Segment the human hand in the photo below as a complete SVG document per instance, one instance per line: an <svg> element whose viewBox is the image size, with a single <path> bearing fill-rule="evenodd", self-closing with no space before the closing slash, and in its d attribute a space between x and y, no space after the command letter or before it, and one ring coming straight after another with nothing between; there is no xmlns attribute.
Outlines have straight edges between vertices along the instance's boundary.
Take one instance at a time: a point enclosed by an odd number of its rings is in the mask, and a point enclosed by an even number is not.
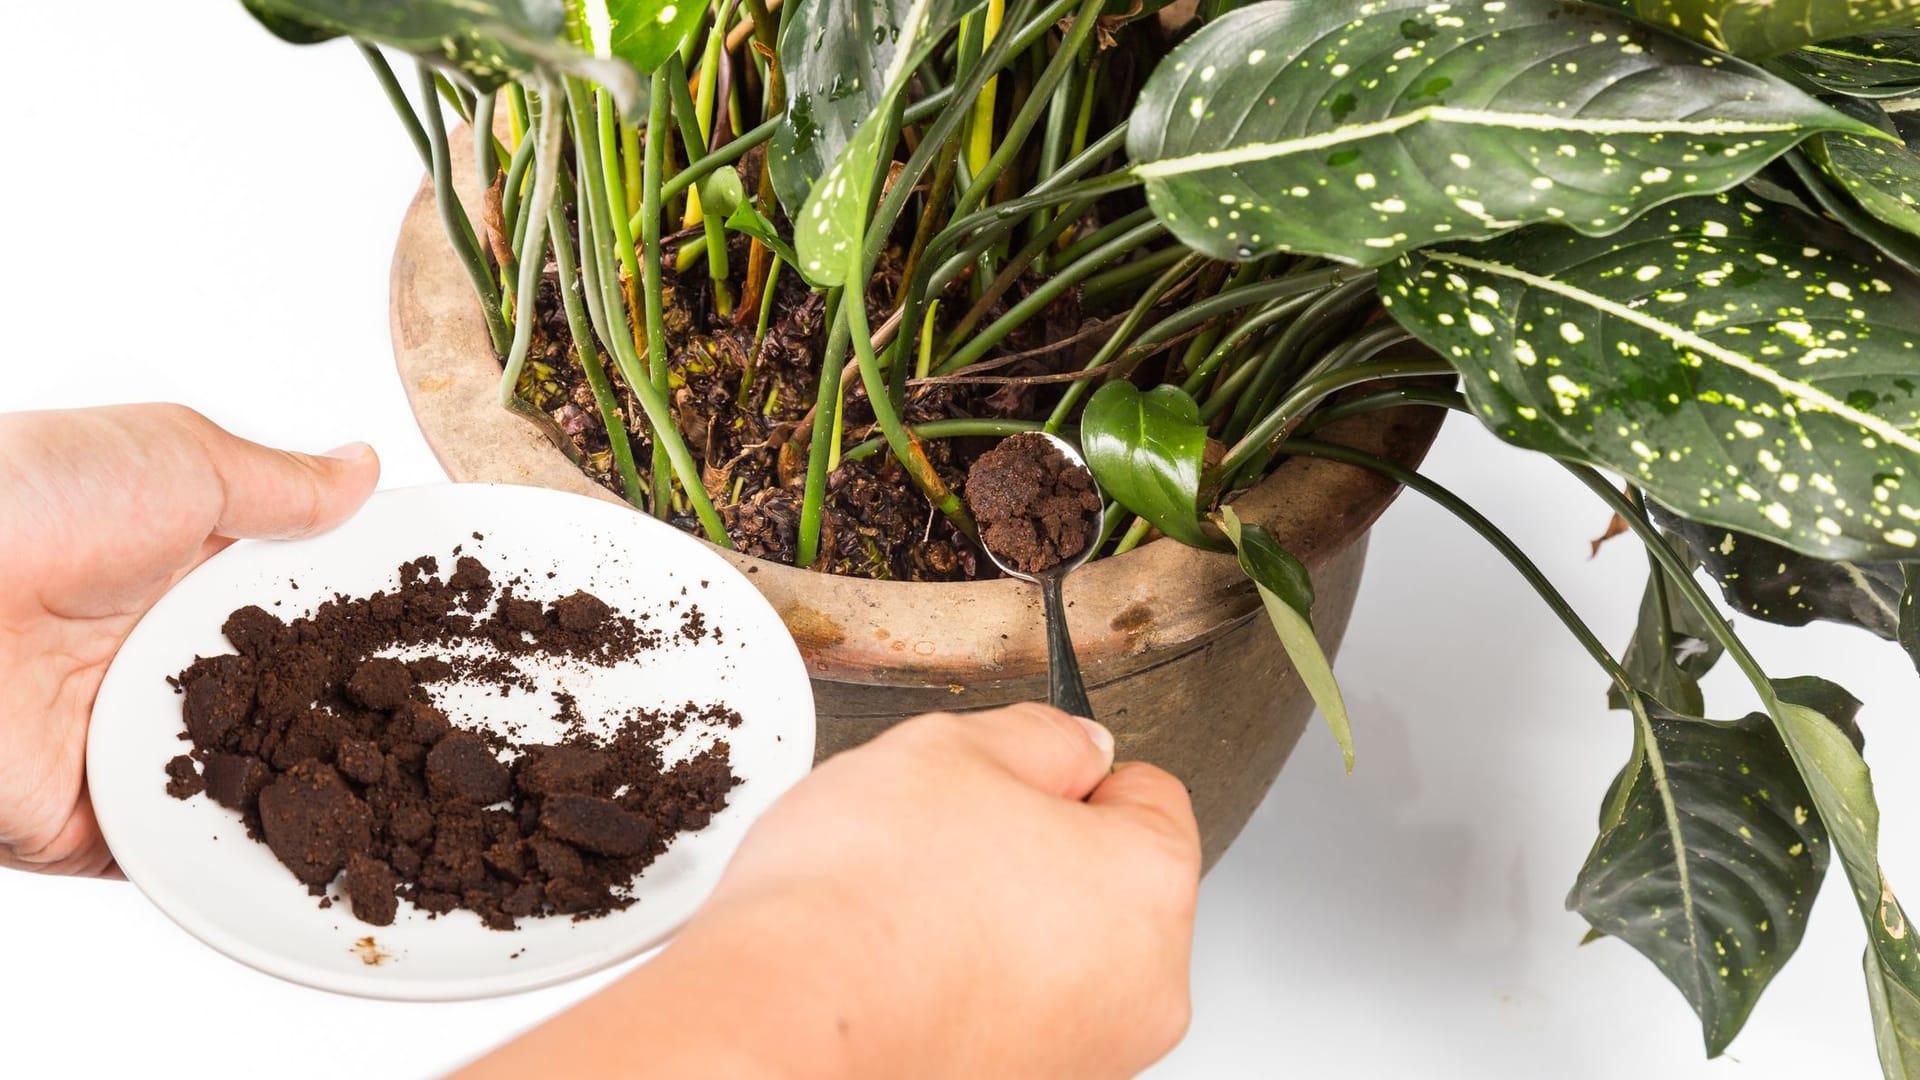
<svg viewBox="0 0 1920 1080"><path fill-rule="evenodd" d="M380 471L373 450L359 443L322 458L267 448L232 436L190 409L169 404L0 415L0 671L0 866L72 875L112 874L113 865L88 802L84 779L85 740L92 704L109 663L139 618L183 575L236 538L291 538L323 532L347 518L371 493Z"/></svg>
<svg viewBox="0 0 1920 1080"><path fill-rule="evenodd" d="M1186 791L1174 777L1148 764L1126 763L1110 773L1112 736L1043 705L1023 705L971 715L919 717L825 763L757 821L706 907L660 957L598 997L479 1064L477 1074L506 1076L537 1066L570 1074L887 1077L1128 1077L1170 1050L1186 1029L1191 931L1200 865L1198 834Z"/></svg>

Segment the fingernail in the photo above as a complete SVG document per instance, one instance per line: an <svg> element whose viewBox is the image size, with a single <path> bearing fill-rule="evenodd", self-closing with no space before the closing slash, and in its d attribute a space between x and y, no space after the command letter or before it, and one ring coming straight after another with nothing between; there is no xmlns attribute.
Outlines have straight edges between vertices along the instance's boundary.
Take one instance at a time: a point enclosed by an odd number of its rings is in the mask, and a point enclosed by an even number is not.
<svg viewBox="0 0 1920 1080"><path fill-rule="evenodd" d="M326 452L320 456L345 461L354 461L363 459L373 452L370 445L363 441L356 441L335 448Z"/></svg>
<svg viewBox="0 0 1920 1080"><path fill-rule="evenodd" d="M1114 737L1110 730L1103 725L1089 718L1075 716L1075 719L1082 725L1091 741L1102 754L1111 761L1114 752Z"/></svg>

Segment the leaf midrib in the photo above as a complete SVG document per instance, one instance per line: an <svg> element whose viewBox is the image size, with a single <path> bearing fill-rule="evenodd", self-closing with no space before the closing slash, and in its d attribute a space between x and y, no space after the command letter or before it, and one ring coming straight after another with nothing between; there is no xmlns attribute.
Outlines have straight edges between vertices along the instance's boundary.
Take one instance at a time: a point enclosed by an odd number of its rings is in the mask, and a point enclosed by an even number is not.
<svg viewBox="0 0 1920 1080"><path fill-rule="evenodd" d="M1431 105L1384 120L1345 126L1277 142L1251 143L1243 146L1144 162L1132 166L1132 173L1143 181L1291 156L1394 133L1430 120L1464 126L1536 131L1564 131L1604 136L1645 135L1713 135L1795 133L1806 127L1795 121L1712 120L1708 121L1585 118Z"/></svg>
<svg viewBox="0 0 1920 1080"><path fill-rule="evenodd" d="M1920 440L1881 418L1855 408L1816 387L1786 376L1692 331L1654 317L1590 291L1507 264L1444 250L1433 250L1426 253L1432 259L1498 276L1586 305L1602 313L1626 321L1768 385L1806 405L1849 422L1909 452L1920 454Z"/></svg>

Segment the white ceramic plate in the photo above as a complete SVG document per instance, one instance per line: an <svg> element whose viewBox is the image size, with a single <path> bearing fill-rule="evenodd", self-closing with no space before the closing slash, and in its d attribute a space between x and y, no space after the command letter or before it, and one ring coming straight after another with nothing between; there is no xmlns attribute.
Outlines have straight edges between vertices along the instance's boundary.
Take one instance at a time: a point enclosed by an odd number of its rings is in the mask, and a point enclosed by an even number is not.
<svg viewBox="0 0 1920 1080"><path fill-rule="evenodd" d="M776 612L744 576L695 539L643 514L590 498L530 487L473 484L422 487L377 493L357 516L333 533L300 542L239 542L201 566L162 599L133 631L106 676L95 707L88 747L88 779L100 825L121 869L173 920L211 946L259 970L314 987L367 997L419 1000L474 998L531 989L605 968L663 942L703 903L752 820L811 768L815 713L803 661ZM488 565L497 584L519 575L527 581L518 594L548 601L585 588L631 617L653 611L655 626L677 627L683 606L695 600L718 634L691 645L681 640L614 668L557 673L525 665L544 688L565 685L590 719L634 708L724 701L744 718L726 737L739 784L706 830L679 836L635 884L638 903L606 917L577 923L563 916L523 919L515 932L492 931L464 909L432 919L403 900L395 924L377 929L355 920L344 901L324 910L265 846L248 838L238 816L202 794L182 802L165 794L165 762L186 750L180 698L166 682L198 656L233 651L219 629L229 611L252 602L291 619L337 593L359 596L398 585L399 564L430 553L449 574L456 544ZM550 694L488 696L456 689L435 694L456 722L520 723L522 741L539 741L552 728Z"/></svg>

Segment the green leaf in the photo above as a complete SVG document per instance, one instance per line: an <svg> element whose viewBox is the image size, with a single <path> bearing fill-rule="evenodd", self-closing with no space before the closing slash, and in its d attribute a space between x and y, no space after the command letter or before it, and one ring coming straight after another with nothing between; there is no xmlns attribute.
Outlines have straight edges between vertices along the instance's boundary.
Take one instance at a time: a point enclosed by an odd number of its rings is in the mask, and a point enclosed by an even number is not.
<svg viewBox="0 0 1920 1080"><path fill-rule="evenodd" d="M1587 234L1609 233L1649 207L1680 197L1732 187L1813 132L1865 128L1757 67L1656 32L1608 9L1542 0L1508 0L1500 4L1384 0L1359 6L1273 0L1235 11L1203 27L1161 61L1146 83L1128 127L1128 152L1155 213L1188 245L1213 257L1247 259L1277 251L1305 252L1372 266L1434 242L1493 236L1527 223L1555 221Z"/></svg>
<svg viewBox="0 0 1920 1080"><path fill-rule="evenodd" d="M585 29L588 47L598 56L617 58L631 65L643 74L650 74L679 49L687 36L699 23L708 6L699 0L565 0L571 12Z"/></svg>
<svg viewBox="0 0 1920 1080"><path fill-rule="evenodd" d="M1285 651L1322 712L1340 748L1346 772L1351 773L1355 764L1350 716L1329 662L1310 621L1314 597L1311 579L1303 563L1280 547L1263 526L1242 523L1229 505L1221 507L1219 520L1223 529L1236 548L1241 569L1255 582L1266 610Z"/></svg>
<svg viewBox="0 0 1920 1080"><path fill-rule="evenodd" d="M794 265L798 257L777 230L773 223L760 213L750 200L742 200L724 222L726 228L758 239L785 262L789 266Z"/></svg>
<svg viewBox="0 0 1920 1080"><path fill-rule="evenodd" d="M1824 90L1853 96L1875 98L1898 97L1920 92L1920 32L1907 27L1875 33L1842 38L1792 51L1781 57L1782 64Z"/></svg>
<svg viewBox="0 0 1920 1080"><path fill-rule="evenodd" d="M1176 387L1164 386L1145 392L1122 380L1107 383L1091 396L1082 416L1081 441L1087 465L1104 493L1169 536L1195 547L1212 549L1219 546L1201 527L1197 502L1208 433L1193 399Z"/></svg>
<svg viewBox="0 0 1920 1080"><path fill-rule="evenodd" d="M1764 988L1799 945L1829 858L1827 834L1782 739L1763 714L1721 724L1671 712L1648 698L1633 701L1644 760L1635 764L1622 813L1599 837L1568 896L1567 907L1585 917L1595 929L1625 941L1648 958L1684 994L1700 1017L1708 1056L1717 1056L1737 1034Z"/></svg>
<svg viewBox="0 0 1920 1080"><path fill-rule="evenodd" d="M1914 0L1636 0L1637 13L1649 23L1681 33L1738 56L1762 59L1813 43L1890 27L1911 26L1920 21L1920 4Z"/></svg>
<svg viewBox="0 0 1920 1080"><path fill-rule="evenodd" d="M1704 700L1698 680L1712 668L1724 651L1700 616L1665 579L1663 570L1652 568L1643 594L1636 629L1622 658L1622 666L1635 686L1665 707L1681 715L1698 716L1704 711ZM1619 710L1631 707L1616 685L1609 690L1609 705Z"/></svg>
<svg viewBox="0 0 1920 1080"><path fill-rule="evenodd" d="M817 186L795 218L796 267L812 285L826 287L844 285L854 272L853 265L860 257L866 219L870 209L881 135L888 125L877 116L863 125Z"/></svg>
<svg viewBox="0 0 1920 1080"><path fill-rule="evenodd" d="M1866 139L1847 133L1830 133L1809 141L1806 147L1807 156L1852 197L1858 205L1877 220L1910 236L1920 237L1920 156L1901 142L1884 139Z"/></svg>
<svg viewBox="0 0 1920 1080"><path fill-rule="evenodd" d="M1920 593L1916 587L1920 585L1920 564L1910 563L1902 565L1902 590L1897 609L1896 639L1920 670Z"/></svg>
<svg viewBox="0 0 1920 1080"><path fill-rule="evenodd" d="M1817 678L1773 681L1767 708L1788 746L1844 868L1870 939L1865 967L1882 1065L1889 1077L1912 1077L1920 1074L1920 954L1914 950L1912 928L1878 863L1878 810L1868 769L1860 754L1857 729L1851 720L1858 703L1838 687Z"/></svg>
<svg viewBox="0 0 1920 1080"><path fill-rule="evenodd" d="M844 155L858 131L889 100L928 51L977 0L792 0L777 46L788 96L787 110L770 143L767 160L775 192L790 218L800 222L802 208L815 184Z"/></svg>
<svg viewBox="0 0 1920 1080"><path fill-rule="evenodd" d="M1714 526L1687 521L1655 507L1655 517L1664 529L1683 538L1734 609L1763 621L1798 627L1820 619L1862 628L1884 638L1893 638L1900 619L1899 608L1905 587L1902 565L1892 562L1829 561L1802 555L1760 538Z"/></svg>
<svg viewBox="0 0 1920 1080"><path fill-rule="evenodd" d="M1911 271L1920 272L1920 240L1896 227L1888 225L1869 213L1832 177L1810 159L1807 143L1778 160L1798 183L1797 193L1804 193L1811 206L1802 209L1817 208L1818 213L1878 248L1882 254Z"/></svg>
<svg viewBox="0 0 1920 1080"><path fill-rule="evenodd" d="M1381 296L1401 323L1457 366L1474 409L1497 435L1511 443L1613 469L1686 518L1757 535L1819 558L1869 560L1912 557L1920 536L1920 346L1920 279L1844 231L1788 208L1718 195L1659 208L1608 239L1587 238L1564 230L1536 229L1488 243L1419 252L1381 272Z"/></svg>
<svg viewBox="0 0 1920 1080"><path fill-rule="evenodd" d="M577 75L605 86L626 110L642 96L639 78L626 64L589 55L573 45L567 32L567 12L559 0L414 0L405 4L384 0L243 0L246 8L269 29L286 40L309 43L347 35L414 55L438 66L455 70L484 92L542 68Z"/></svg>
<svg viewBox="0 0 1920 1080"><path fill-rule="evenodd" d="M699 182L700 203L703 214L724 218L746 201L744 187L737 172L731 166L713 171Z"/></svg>

